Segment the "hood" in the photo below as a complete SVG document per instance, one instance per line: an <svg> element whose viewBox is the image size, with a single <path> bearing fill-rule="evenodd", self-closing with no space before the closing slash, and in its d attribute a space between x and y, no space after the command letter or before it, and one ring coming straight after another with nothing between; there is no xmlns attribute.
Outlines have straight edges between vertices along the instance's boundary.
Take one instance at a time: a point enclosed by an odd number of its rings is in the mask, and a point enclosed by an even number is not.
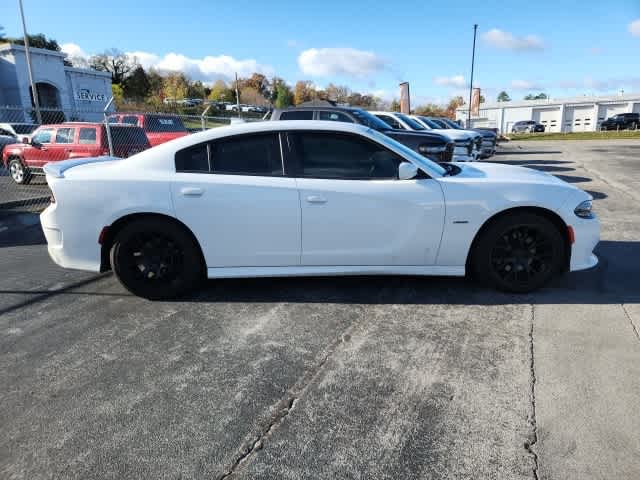
<svg viewBox="0 0 640 480"><path fill-rule="evenodd" d="M463 164L457 164L461 169L460 173L454 176L448 177L442 179L455 181L478 182L492 181L510 183L542 184L553 185L561 185L578 190L578 188L548 173L533 169L524 167L492 163L487 163L480 162L471 164L467 163Z"/></svg>
<svg viewBox="0 0 640 480"><path fill-rule="evenodd" d="M397 130L389 130L381 132L390 137L403 143L407 140L424 141L429 143L444 144L449 143L450 139L445 135L440 133Z"/></svg>
<svg viewBox="0 0 640 480"><path fill-rule="evenodd" d="M475 138L478 134L475 132L471 132L462 130L450 129L441 129L437 131L454 140L458 140L462 139L465 140Z"/></svg>

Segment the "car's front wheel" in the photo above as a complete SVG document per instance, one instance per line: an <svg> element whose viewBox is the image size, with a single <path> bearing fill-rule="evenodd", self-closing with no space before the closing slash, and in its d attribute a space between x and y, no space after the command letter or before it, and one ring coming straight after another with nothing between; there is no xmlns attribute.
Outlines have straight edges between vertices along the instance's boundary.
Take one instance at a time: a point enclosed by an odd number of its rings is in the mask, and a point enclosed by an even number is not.
<svg viewBox="0 0 640 480"><path fill-rule="evenodd" d="M9 162L8 166L9 172L13 181L18 184L28 184L31 180L31 174L28 168L23 165L22 161L18 158L12 158Z"/></svg>
<svg viewBox="0 0 640 480"><path fill-rule="evenodd" d="M472 268L476 278L500 290L519 293L530 292L547 284L553 277L561 272L565 261L565 242L557 227L545 217L532 213L515 213L502 217L491 223L478 240L472 253Z"/></svg>
<svg viewBox="0 0 640 480"><path fill-rule="evenodd" d="M116 235L110 251L110 261L112 269L122 285L133 294L150 299L168 299L180 296L195 288L203 276L204 265L199 248L187 231L176 223L158 218L149 217L134 221L125 226Z"/></svg>

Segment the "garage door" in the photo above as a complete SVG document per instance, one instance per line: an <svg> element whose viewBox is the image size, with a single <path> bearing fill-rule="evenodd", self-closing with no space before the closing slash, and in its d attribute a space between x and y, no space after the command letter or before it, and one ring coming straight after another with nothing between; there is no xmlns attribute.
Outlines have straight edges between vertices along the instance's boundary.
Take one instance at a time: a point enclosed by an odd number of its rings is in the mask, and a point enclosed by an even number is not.
<svg viewBox="0 0 640 480"><path fill-rule="evenodd" d="M535 109L533 112L533 120L537 121L545 126L545 132L560 132L560 108L552 108L550 109Z"/></svg>
<svg viewBox="0 0 640 480"><path fill-rule="evenodd" d="M614 104L600 105L599 110L598 121L598 125L604 120L613 116L620 113L628 113L628 103L622 103L620 104Z"/></svg>
<svg viewBox="0 0 640 480"><path fill-rule="evenodd" d="M594 121L593 114L594 110L593 106L568 106L565 108L564 127L564 132L573 132L590 131L594 130Z"/></svg>
<svg viewBox="0 0 640 480"><path fill-rule="evenodd" d="M633 113L640 113L640 103L635 103L633 106Z"/></svg>

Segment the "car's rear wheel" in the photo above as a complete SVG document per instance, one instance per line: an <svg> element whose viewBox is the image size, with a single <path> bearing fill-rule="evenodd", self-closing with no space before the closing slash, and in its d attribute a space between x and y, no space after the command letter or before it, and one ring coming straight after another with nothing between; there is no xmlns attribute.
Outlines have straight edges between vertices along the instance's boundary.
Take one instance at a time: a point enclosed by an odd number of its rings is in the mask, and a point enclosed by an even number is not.
<svg viewBox="0 0 640 480"><path fill-rule="evenodd" d="M18 184L28 184L31 180L31 174L28 168L23 165L22 161L18 158L11 158L8 165L9 172L13 181Z"/></svg>
<svg viewBox="0 0 640 480"><path fill-rule="evenodd" d="M531 213L514 213L500 218L488 226L479 239L472 254L472 268L476 278L500 290L519 293L530 292L547 284L553 277L561 272L565 259L565 243L557 227L545 217Z"/></svg>
<svg viewBox="0 0 640 480"><path fill-rule="evenodd" d="M123 286L133 294L150 299L168 299L180 296L195 288L203 276L203 261L198 247L188 232L178 224L158 218L144 218L128 224L117 233L110 251L110 261L112 269Z"/></svg>

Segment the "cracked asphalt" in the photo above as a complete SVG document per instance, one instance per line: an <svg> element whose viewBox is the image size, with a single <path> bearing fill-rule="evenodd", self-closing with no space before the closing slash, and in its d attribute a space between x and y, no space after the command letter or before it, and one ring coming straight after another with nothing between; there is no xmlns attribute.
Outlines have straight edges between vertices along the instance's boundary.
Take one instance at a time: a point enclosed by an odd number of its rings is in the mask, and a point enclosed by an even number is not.
<svg viewBox="0 0 640 480"><path fill-rule="evenodd" d="M149 302L128 295L111 276L61 270L48 259L36 216L0 216L0 478L5 479L202 479L264 479L334 478L355 479L640 479L640 225L640 141L536 142L508 143L493 160L545 170L590 191L603 225L602 241L597 250L601 263L595 270L569 274L542 291L522 296L492 292L463 279L396 277L262 279L213 281L189 298L176 302Z"/></svg>

